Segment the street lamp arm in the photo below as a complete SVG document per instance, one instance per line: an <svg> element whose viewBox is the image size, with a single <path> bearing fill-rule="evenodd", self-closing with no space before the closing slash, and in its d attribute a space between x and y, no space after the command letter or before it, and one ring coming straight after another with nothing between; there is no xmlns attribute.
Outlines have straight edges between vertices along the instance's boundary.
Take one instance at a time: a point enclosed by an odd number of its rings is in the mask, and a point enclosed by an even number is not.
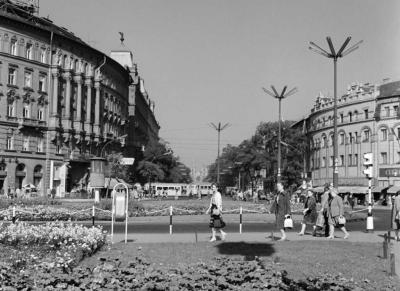
<svg viewBox="0 0 400 291"><path fill-rule="evenodd" d="M325 50L313 42L310 42L311 47L312 46L314 46L309 48L317 52L318 52L318 50L320 50L325 55L329 57L329 53ZM315 48L312 48L315 47L318 49L317 51Z"/></svg>
<svg viewBox="0 0 400 291"><path fill-rule="evenodd" d="M345 48L348 44L351 39L351 37L348 37L345 41L342 46L339 50L337 54L338 57L341 57L342 56L342 52L343 52Z"/></svg>
<svg viewBox="0 0 400 291"><path fill-rule="evenodd" d="M128 135L124 135L117 137L114 139L110 140L104 144L100 153L100 157L103 157L103 154L106 147L108 145L111 143L116 142L116 141L124 138Z"/></svg>

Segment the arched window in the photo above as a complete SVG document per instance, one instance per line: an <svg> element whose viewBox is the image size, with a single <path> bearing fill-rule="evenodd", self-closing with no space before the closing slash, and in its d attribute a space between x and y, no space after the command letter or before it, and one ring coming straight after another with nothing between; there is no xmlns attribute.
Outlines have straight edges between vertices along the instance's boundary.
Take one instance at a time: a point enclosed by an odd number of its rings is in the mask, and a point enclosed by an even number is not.
<svg viewBox="0 0 400 291"><path fill-rule="evenodd" d="M368 129L364 129L362 133L362 142L369 142L370 140L370 130Z"/></svg>
<svg viewBox="0 0 400 291"><path fill-rule="evenodd" d="M25 57L30 60L34 59L33 58L33 47L32 43L27 43L26 46Z"/></svg>
<svg viewBox="0 0 400 291"><path fill-rule="evenodd" d="M354 120L357 120L358 118L358 112L356 109L354 112Z"/></svg>
<svg viewBox="0 0 400 291"><path fill-rule="evenodd" d="M349 118L349 122L352 122L353 120L353 116L352 112L349 112L348 114Z"/></svg>
<svg viewBox="0 0 400 291"><path fill-rule="evenodd" d="M17 56L18 53L17 48L17 40L16 38L12 38L10 44L10 54L13 55Z"/></svg>

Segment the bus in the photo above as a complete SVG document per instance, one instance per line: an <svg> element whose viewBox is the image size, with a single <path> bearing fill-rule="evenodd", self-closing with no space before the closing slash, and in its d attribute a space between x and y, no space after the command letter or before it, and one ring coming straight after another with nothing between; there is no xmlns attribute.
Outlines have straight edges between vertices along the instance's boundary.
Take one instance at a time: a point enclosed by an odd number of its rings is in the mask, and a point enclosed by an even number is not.
<svg viewBox="0 0 400 291"><path fill-rule="evenodd" d="M150 187L149 183L145 184L145 189L149 189L150 190L149 192L156 197L166 197L187 196L188 194L188 186L187 184L177 183L171 183L153 182L155 183L151 183L151 189L148 188Z"/></svg>

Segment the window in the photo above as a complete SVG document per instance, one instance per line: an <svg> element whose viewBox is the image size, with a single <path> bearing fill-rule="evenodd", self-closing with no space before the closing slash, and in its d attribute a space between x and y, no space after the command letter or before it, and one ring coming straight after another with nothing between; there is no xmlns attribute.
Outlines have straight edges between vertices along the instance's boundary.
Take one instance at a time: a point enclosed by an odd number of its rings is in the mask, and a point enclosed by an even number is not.
<svg viewBox="0 0 400 291"><path fill-rule="evenodd" d="M330 135L330 146L333 146L334 142L334 136L332 135Z"/></svg>
<svg viewBox="0 0 400 291"><path fill-rule="evenodd" d="M40 76L39 74L39 89L38 87L39 92L46 92L46 76L41 74Z"/></svg>
<svg viewBox="0 0 400 291"><path fill-rule="evenodd" d="M333 156L330 156L329 162L329 166L332 167L333 167L334 163L333 164L334 159Z"/></svg>
<svg viewBox="0 0 400 291"><path fill-rule="evenodd" d="M345 161L344 160L344 155L340 155L339 162L340 163L339 166L344 166Z"/></svg>
<svg viewBox="0 0 400 291"><path fill-rule="evenodd" d="M344 116L342 112L340 115L340 123L343 123L344 121Z"/></svg>
<svg viewBox="0 0 400 291"><path fill-rule="evenodd" d="M345 142L345 135L342 131L342 133L340 133L340 143L342 146Z"/></svg>
<svg viewBox="0 0 400 291"><path fill-rule="evenodd" d="M354 164L353 165L357 166L358 164L358 154L354 154Z"/></svg>
<svg viewBox="0 0 400 291"><path fill-rule="evenodd" d="M397 164L400 164L400 152L397 152Z"/></svg>
<svg viewBox="0 0 400 291"><path fill-rule="evenodd" d="M314 158L311 158L311 168L314 169L315 167L314 162Z"/></svg>
<svg viewBox="0 0 400 291"><path fill-rule="evenodd" d="M370 131L368 130L364 130L363 133L363 142L368 142L370 139Z"/></svg>
<svg viewBox="0 0 400 291"><path fill-rule="evenodd" d="M369 113L368 109L365 109L364 111L364 115L365 119L369 119Z"/></svg>
<svg viewBox="0 0 400 291"><path fill-rule="evenodd" d="M12 103L8 103L7 108L7 116L11 117L15 117L14 102Z"/></svg>
<svg viewBox="0 0 400 291"><path fill-rule="evenodd" d="M37 152L43 152L43 138L38 138L37 147Z"/></svg>
<svg viewBox="0 0 400 291"><path fill-rule="evenodd" d="M349 136L349 143L352 144L353 142L353 135L350 131Z"/></svg>
<svg viewBox="0 0 400 291"><path fill-rule="evenodd" d="M25 57L28 59L32 60L33 58L33 45L30 43L29 42L26 46L26 53Z"/></svg>
<svg viewBox="0 0 400 291"><path fill-rule="evenodd" d="M41 48L40 53L40 60L42 63L46 63L47 60L46 55L46 50L45 48Z"/></svg>
<svg viewBox="0 0 400 291"><path fill-rule="evenodd" d="M27 87L31 88L32 86L32 72L26 71L24 77L24 86Z"/></svg>
<svg viewBox="0 0 400 291"><path fill-rule="evenodd" d="M349 154L348 157L348 165L351 166L352 166L352 165L353 159L352 161L353 157L352 154Z"/></svg>
<svg viewBox="0 0 400 291"><path fill-rule="evenodd" d="M14 149L14 145L13 138L12 136L7 136L7 140L6 144L7 150L12 150Z"/></svg>
<svg viewBox="0 0 400 291"><path fill-rule="evenodd" d="M358 143L357 136L358 138L358 133L356 132L354 132L354 142L357 143Z"/></svg>
<svg viewBox="0 0 400 291"><path fill-rule="evenodd" d="M353 115L352 112L349 112L349 122L352 122L353 121L353 117L352 119Z"/></svg>
<svg viewBox="0 0 400 291"><path fill-rule="evenodd" d="M381 152L381 164L387 164L387 152Z"/></svg>
<svg viewBox="0 0 400 291"><path fill-rule="evenodd" d="M398 106L394 106L393 108L394 112L394 115L397 116L398 114L398 109L399 107Z"/></svg>
<svg viewBox="0 0 400 291"><path fill-rule="evenodd" d="M400 138L400 127L398 127L397 130L397 134L396 139L399 140Z"/></svg>
<svg viewBox="0 0 400 291"><path fill-rule="evenodd" d="M385 106L384 108L384 112L386 113L384 113L386 117L389 117L390 115L390 110L389 106Z"/></svg>
<svg viewBox="0 0 400 291"><path fill-rule="evenodd" d="M387 129L386 128L382 128L380 131L381 134L380 139L382 141L386 141L388 137L387 133Z"/></svg>
<svg viewBox="0 0 400 291"><path fill-rule="evenodd" d="M327 139L325 135L322 139L322 148L326 147L327 145L327 141L326 143Z"/></svg>
<svg viewBox="0 0 400 291"><path fill-rule="evenodd" d="M326 167L326 157L322 157L321 167Z"/></svg>
<svg viewBox="0 0 400 291"><path fill-rule="evenodd" d="M10 45L10 54L13 55L17 56L17 41L16 39L12 39Z"/></svg>
<svg viewBox="0 0 400 291"><path fill-rule="evenodd" d="M39 107L38 109L37 116L38 120L44 120L44 109L43 107Z"/></svg>
<svg viewBox="0 0 400 291"><path fill-rule="evenodd" d="M23 149L21 150L25 151L29 151L29 137L25 137L23 141Z"/></svg>
<svg viewBox="0 0 400 291"><path fill-rule="evenodd" d="M23 111L23 117L26 118L30 118L30 105L28 104L24 104Z"/></svg>
<svg viewBox="0 0 400 291"><path fill-rule="evenodd" d="M9 68L8 75L8 83L9 85L13 85L15 86L17 82L17 70L14 68Z"/></svg>

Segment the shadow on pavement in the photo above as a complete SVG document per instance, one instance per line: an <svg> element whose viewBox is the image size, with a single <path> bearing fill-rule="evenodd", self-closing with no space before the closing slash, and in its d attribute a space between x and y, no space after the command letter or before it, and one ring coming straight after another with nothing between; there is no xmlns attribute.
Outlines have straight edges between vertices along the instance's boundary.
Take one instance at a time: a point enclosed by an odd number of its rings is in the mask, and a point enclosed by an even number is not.
<svg viewBox="0 0 400 291"><path fill-rule="evenodd" d="M253 260L255 256L270 256L275 253L275 250L272 243L257 243L235 242L224 242L216 245L220 254L227 255L241 255Z"/></svg>

